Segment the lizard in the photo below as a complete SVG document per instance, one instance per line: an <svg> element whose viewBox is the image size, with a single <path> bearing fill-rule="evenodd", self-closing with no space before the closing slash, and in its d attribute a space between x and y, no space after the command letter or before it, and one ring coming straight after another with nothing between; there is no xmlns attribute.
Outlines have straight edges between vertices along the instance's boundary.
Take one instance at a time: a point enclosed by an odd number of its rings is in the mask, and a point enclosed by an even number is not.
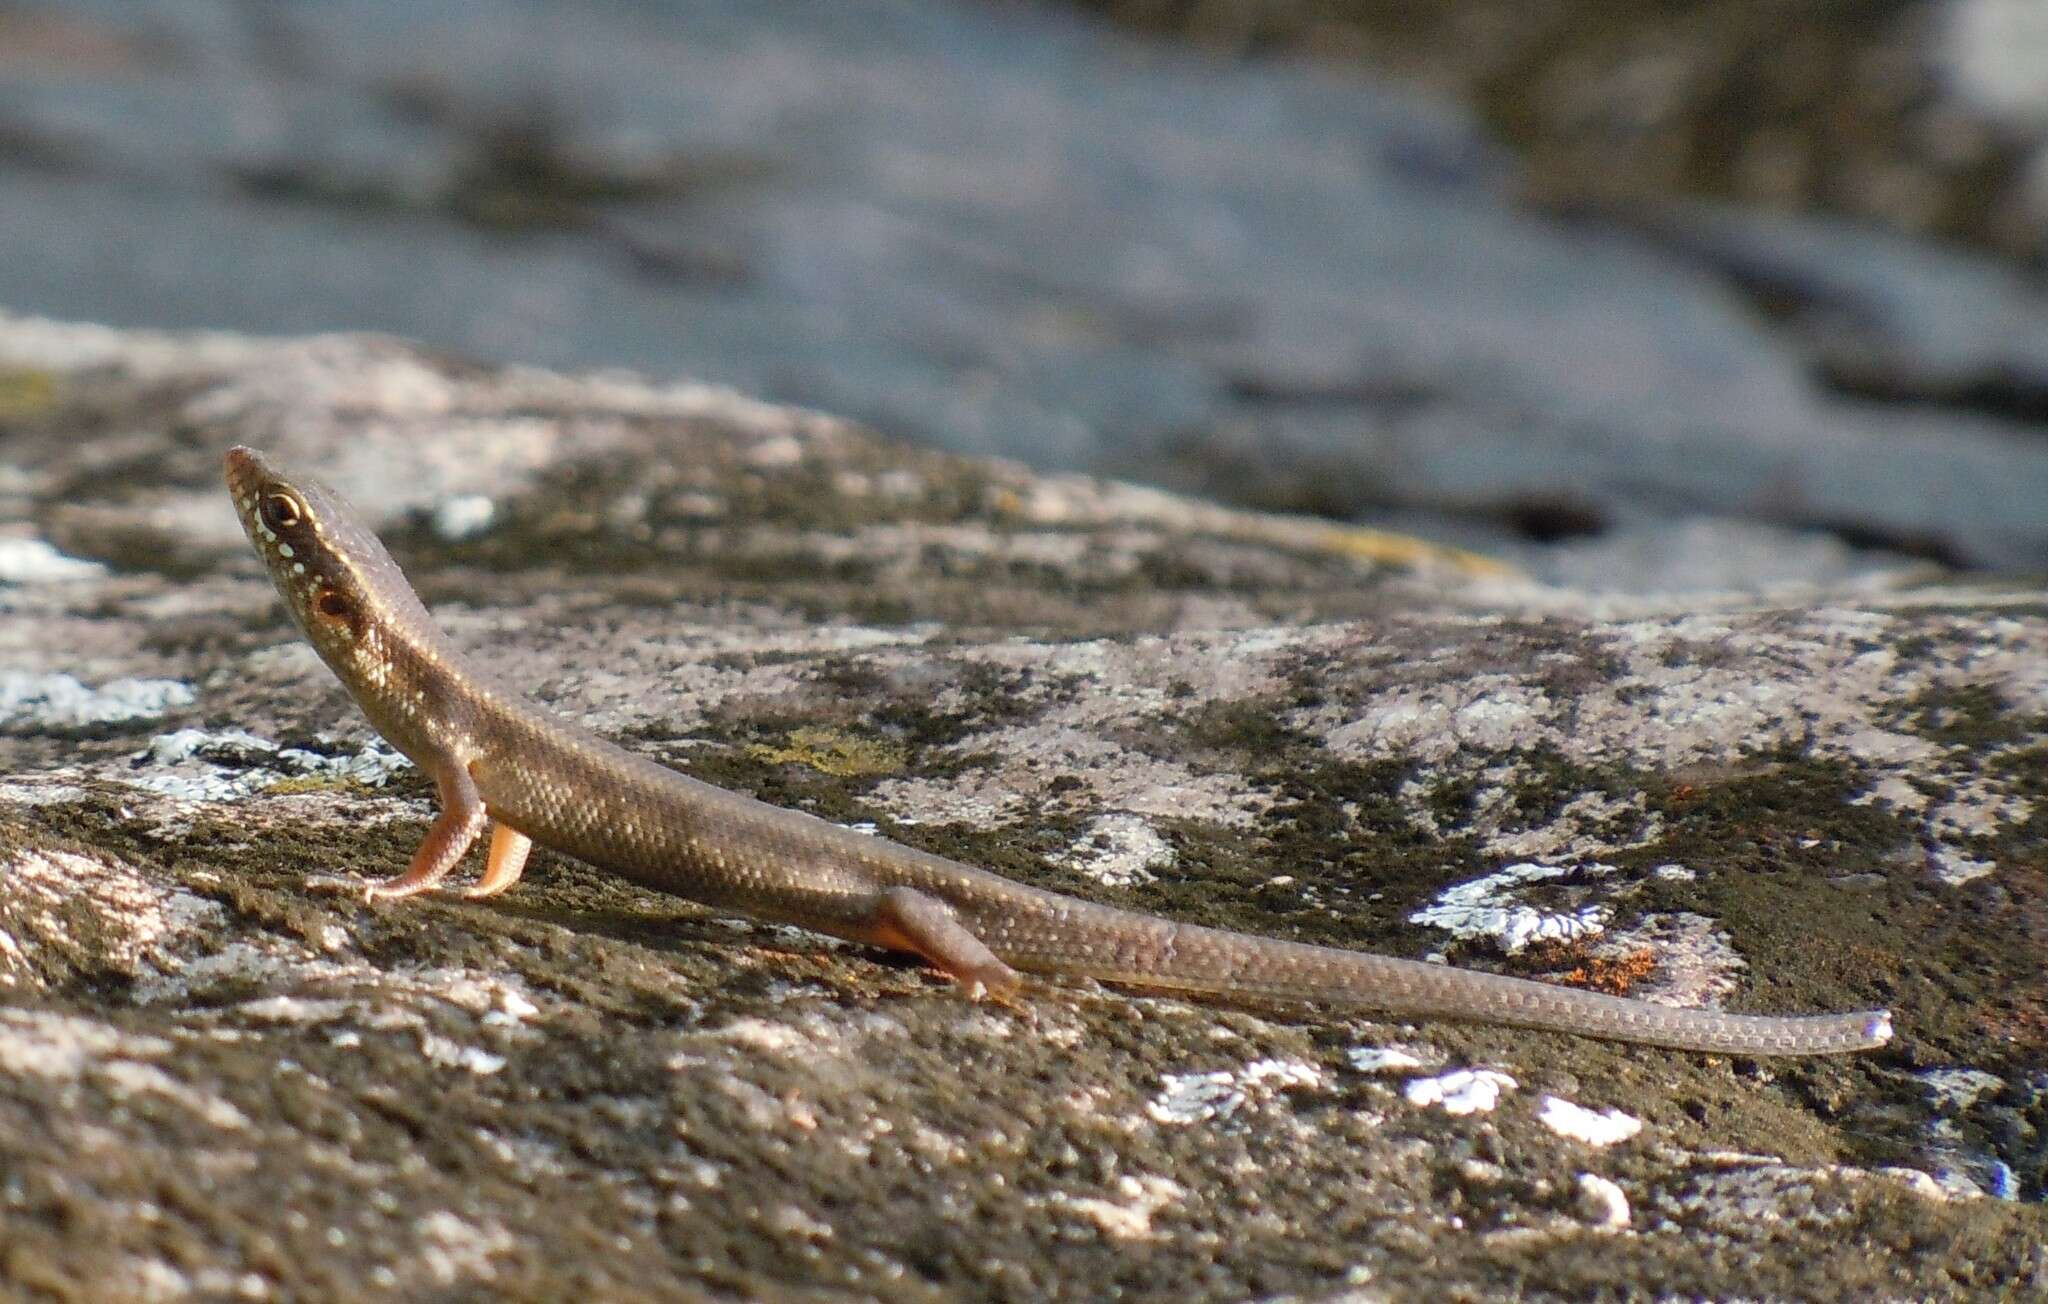
<svg viewBox="0 0 2048 1304"><path fill-rule="evenodd" d="M544 708L474 665L440 630L384 546L344 498L316 480L287 473L261 453L239 445L226 453L226 479L238 517L299 628L381 735L434 782L440 810L405 871L364 887L368 901L403 898L438 887L490 825L485 869L465 895L487 899L515 885L536 842L649 888L723 910L915 955L954 980L966 995L1016 1004L1025 974L1257 1002L1360 1008L1391 1014L1511 1025L1703 1052L1798 1056L1881 1047L1892 1035L1889 1011L1777 1016L1669 1006L1482 971L1200 926L1060 894L705 783L606 740Z"/></svg>

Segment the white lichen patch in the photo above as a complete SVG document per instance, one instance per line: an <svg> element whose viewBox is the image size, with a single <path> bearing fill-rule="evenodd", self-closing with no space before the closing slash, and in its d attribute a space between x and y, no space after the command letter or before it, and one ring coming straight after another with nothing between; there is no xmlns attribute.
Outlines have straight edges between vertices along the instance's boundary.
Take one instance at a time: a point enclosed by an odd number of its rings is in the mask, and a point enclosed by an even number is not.
<svg viewBox="0 0 2048 1304"><path fill-rule="evenodd" d="M1401 1073L1426 1067L1428 1063L1424 1058L1400 1047L1355 1047L1347 1052L1347 1058L1353 1068L1365 1073Z"/></svg>
<svg viewBox="0 0 2048 1304"><path fill-rule="evenodd" d="M365 743L352 752L331 756L301 748L288 748L242 730L207 731L194 728L156 736L126 771L111 772L108 777L184 801L236 801L294 780L312 780L340 785L383 787L394 774L411 767L411 762L379 738Z"/></svg>
<svg viewBox="0 0 2048 1304"><path fill-rule="evenodd" d="M515 1249L518 1243L506 1227L494 1220L478 1223L465 1220L449 1210L439 1210L417 1219L413 1226L416 1241L411 1265L438 1286L446 1288L465 1282L496 1280L498 1272L494 1259Z"/></svg>
<svg viewBox="0 0 2048 1304"><path fill-rule="evenodd" d="M1597 1147L1606 1147L1636 1136L1644 1126L1641 1119L1612 1108L1596 1111L1547 1093L1539 1100L1538 1120L1559 1135Z"/></svg>
<svg viewBox="0 0 2048 1304"><path fill-rule="evenodd" d="M1925 810L1931 799L1900 774L1887 774L1880 778L1866 791L1851 799L1855 805L1881 805L1899 811L1911 813Z"/></svg>
<svg viewBox="0 0 2048 1304"><path fill-rule="evenodd" d="M2030 820L2035 804L2028 798L1993 789L1981 773L1957 783L1950 797L1933 805L1927 812L1926 828L1933 837L1945 841L1959 841L1976 837L1990 837ZM2000 758L1995 754L1978 757L1978 764L1995 766Z"/></svg>
<svg viewBox="0 0 2048 1304"><path fill-rule="evenodd" d="M1238 1069L1161 1076L1161 1089L1146 1105L1146 1113L1156 1122L1168 1125L1183 1125L1231 1116L1248 1107L1270 1101L1284 1091L1318 1089L1324 1084L1321 1069L1302 1060L1256 1060Z"/></svg>
<svg viewBox="0 0 2048 1304"><path fill-rule="evenodd" d="M409 978L408 987L413 991L428 994L476 1016L485 1023L508 1027L521 1025L539 1014L540 1008L529 996L530 989L519 978L459 968L433 968L420 971Z"/></svg>
<svg viewBox="0 0 2048 1304"><path fill-rule="evenodd" d="M496 504L490 496L479 494L457 494L443 499L434 506L431 515L431 526L437 537L447 541L459 541L476 537L489 529L496 517Z"/></svg>
<svg viewBox="0 0 2048 1304"><path fill-rule="evenodd" d="M1029 818L1051 801L1062 801L1083 809L1112 808L1140 818L1194 819L1233 828L1250 828L1271 805L1270 798L1226 774L1200 772L1190 766L1137 753L1090 730L1045 724L980 733L956 749L994 759L988 764L941 780L910 778L884 780L871 790L870 798L900 819L996 826ZM1062 777L1081 781L1083 788L1062 799L1054 785Z"/></svg>
<svg viewBox="0 0 2048 1304"><path fill-rule="evenodd" d="M1900 656L1886 644L1907 637L1944 636L1944 621L1920 611L1904 617L1885 612L1817 609L1797 629L1778 624L1763 628L1720 615L1665 616L1587 628L1582 663L1603 662L1607 670L1564 694L1545 693L1520 676L1487 669L1459 675L1453 643L1440 656L1415 656L1406 679L1376 694L1363 710L1324 706L1298 720L1342 757L1418 759L1456 774L1488 754L1551 753L1585 764L1625 763L1659 772L1734 761L1782 743L1797 743L1817 756L1891 767L1928 767L1951 750L1906 728L1882 704L1908 701L1943 684L1927 666ZM1971 646L1970 680L2016 702L2042 701L2045 668L2023 637L2004 638L1997 623L1958 619L1952 621L1954 640Z"/></svg>
<svg viewBox="0 0 2048 1304"><path fill-rule="evenodd" d="M116 1100L143 1094L158 1096L183 1107L214 1127L224 1130L247 1130L251 1125L249 1118L228 1101L206 1094L178 1080L159 1066L117 1058L96 1066L95 1077Z"/></svg>
<svg viewBox="0 0 2048 1304"><path fill-rule="evenodd" d="M67 556L45 541L33 538L0 538L0 584L24 585L78 581L99 578L106 574L106 568L99 563Z"/></svg>
<svg viewBox="0 0 2048 1304"><path fill-rule="evenodd" d="M2004 1078L1986 1071L1968 1068L1952 1067L1923 1070L1917 1075L1926 1086L1934 1105L1945 1111L1967 1110L1985 1095L2003 1090L2007 1084Z"/></svg>
<svg viewBox="0 0 2048 1304"><path fill-rule="evenodd" d="M1695 1234L1752 1235L1757 1227L1798 1225L1820 1230L1856 1220L1856 1203L1831 1196L1824 1189L1831 1183L1852 1183L1879 1178L1872 1170L1835 1165L1809 1168L1788 1164L1769 1156L1731 1157L1719 1167L1694 1169L1682 1183L1661 1184L1647 1195L1648 1210L1660 1221L1670 1221Z"/></svg>
<svg viewBox="0 0 2048 1304"><path fill-rule="evenodd" d="M162 1098L188 1110L203 1121L222 1130L247 1130L251 1120L228 1101L190 1087L154 1062L172 1053L172 1043L161 1038L133 1035L85 1018L42 1011L0 1009L0 1076L32 1077L56 1083L90 1082L116 1101L144 1095Z"/></svg>
<svg viewBox="0 0 2048 1304"><path fill-rule="evenodd" d="M1927 857L1930 870L1935 878L1946 886L1958 887L1994 873L1997 868L1996 863L1967 856L1952 848L1936 847L1929 852Z"/></svg>
<svg viewBox="0 0 2048 1304"><path fill-rule="evenodd" d="M1598 1228L1606 1230L1625 1230L1632 1222L1632 1211L1625 1193L1619 1185L1610 1179L1593 1173L1580 1173L1576 1181L1578 1211L1582 1219Z"/></svg>
<svg viewBox="0 0 2048 1304"><path fill-rule="evenodd" d="M346 1016L353 1008L351 1001L335 998L312 999L286 995L278 995L241 1002L227 1008L238 1020L252 1023L297 1026L317 1025L336 1021Z"/></svg>
<svg viewBox="0 0 2048 1304"><path fill-rule="evenodd" d="M192 686L179 680L123 677L91 687L72 675L61 673L30 673L12 671L0 672L0 726L61 729L158 718L197 700Z"/></svg>
<svg viewBox="0 0 2048 1304"><path fill-rule="evenodd" d="M421 1056L428 1062L442 1067L459 1068L479 1076L493 1075L501 1071L507 1063L506 1058L473 1045L467 1045L434 1033L422 1033L420 1039Z"/></svg>
<svg viewBox="0 0 2048 1304"><path fill-rule="evenodd" d="M162 766L173 765L201 756L221 761L244 761L273 755L279 750L278 745L244 730L230 729L210 732L195 727L153 737L144 751L134 759Z"/></svg>
<svg viewBox="0 0 2048 1304"><path fill-rule="evenodd" d="M1404 1085L1403 1093L1410 1104L1420 1108L1437 1107L1452 1115L1465 1115L1490 1112L1496 1107L1502 1094L1516 1089L1519 1084L1512 1076L1492 1070L1456 1069L1441 1075L1411 1079Z"/></svg>
<svg viewBox="0 0 2048 1304"><path fill-rule="evenodd" d="M1467 680L1397 690L1381 695L1347 722L1335 723L1327 732L1327 743L1335 754L1371 759L1400 756L1441 763L1468 749L1506 750L1521 745L1520 739L1549 732L1546 720L1551 704L1541 691L1526 690L1508 675L1483 675Z"/></svg>
<svg viewBox="0 0 2048 1304"><path fill-rule="evenodd" d="M1604 876L1615 872L1614 867L1602 864L1567 866L1520 863L1442 891L1431 904L1410 914L1409 922L1442 928L1461 940L1491 938L1505 953L1514 954L1538 940L1571 941L1597 935L1604 931L1610 911L1598 903L1538 907L1516 899L1532 885L1582 876Z"/></svg>
<svg viewBox="0 0 2048 1304"><path fill-rule="evenodd" d="M87 789L69 780L79 773L73 769L35 774L0 776L0 800L19 806L35 806L67 804L84 799Z"/></svg>
<svg viewBox="0 0 2048 1304"><path fill-rule="evenodd" d="M253 940L233 940L190 955L175 967L142 975L130 990L130 1000L139 1005L177 1004L189 1001L192 995L221 985L315 987L320 985L360 982L375 979L375 971L364 962L338 963L315 954L302 944L285 936L256 934Z"/></svg>
<svg viewBox="0 0 2048 1304"><path fill-rule="evenodd" d="M9 923L0 950L0 985L44 986L43 969L65 970L78 960L77 952L89 947L91 966L126 974L142 983L178 972L202 940L217 933L227 917L220 905L189 892L155 883L136 868L104 855L91 856L67 851L26 849L0 863L0 904ZM78 936L89 916L90 937Z"/></svg>
<svg viewBox="0 0 2048 1304"><path fill-rule="evenodd" d="M1155 881L1155 871L1171 870L1178 854L1150 822L1130 813L1110 813L1091 820L1067 849L1052 860L1107 887L1126 887Z"/></svg>
<svg viewBox="0 0 2048 1304"><path fill-rule="evenodd" d="M1188 1192L1182 1185L1162 1176L1125 1174L1114 1182L1115 1199L1058 1194L1051 1197L1051 1203L1087 1217L1106 1235L1115 1240L1148 1240L1156 1236L1152 1223L1159 1212L1182 1201Z"/></svg>
<svg viewBox="0 0 2048 1304"><path fill-rule="evenodd" d="M116 1059L135 1061L159 1058L171 1052L172 1044L160 1038L132 1035L99 1022L80 1017L33 1010L0 1008L0 1074L30 1076L50 1081L75 1081L95 1066Z"/></svg>
<svg viewBox="0 0 2048 1304"><path fill-rule="evenodd" d="M1876 1175L1892 1179L1900 1183L1915 1195L1932 1202L1943 1203L1959 1198L1972 1198L1979 1193L1958 1193L1946 1188L1934 1177L1923 1170L1901 1167L1882 1167L1871 1171Z"/></svg>
<svg viewBox="0 0 2048 1304"><path fill-rule="evenodd" d="M1017 676L1019 687L1001 703L1018 721L995 724L941 750L977 760L973 768L942 781L897 778L878 785L870 795L896 815L936 822L1002 823L1031 817L1049 804L1088 812L1119 811L1143 818L1193 820L1238 829L1253 827L1272 807L1271 793L1215 766L1182 759L1183 748L1141 748L1125 740L1158 736L1163 722L1184 719L1210 706L1264 702L1285 688L1284 670L1291 657L1356 640L1356 631L1257 630L1051 646L1023 643L996 644L958 655L958 661ZM933 705L941 713L986 713L987 688L958 688L943 686Z"/></svg>
<svg viewBox="0 0 2048 1304"><path fill-rule="evenodd" d="M809 1053L813 1047L813 1041L804 1030L782 1023L755 1017L741 1017L703 1035L709 1038L728 1042L754 1052L762 1052L788 1056Z"/></svg>

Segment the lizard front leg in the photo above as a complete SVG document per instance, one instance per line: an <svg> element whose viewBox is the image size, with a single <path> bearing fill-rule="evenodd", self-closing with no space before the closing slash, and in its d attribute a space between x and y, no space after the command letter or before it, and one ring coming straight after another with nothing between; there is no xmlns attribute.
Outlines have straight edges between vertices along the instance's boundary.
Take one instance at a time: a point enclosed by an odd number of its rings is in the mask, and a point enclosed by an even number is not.
<svg viewBox="0 0 2048 1304"><path fill-rule="evenodd" d="M370 884L364 889L366 901L404 898L435 887L456 866L481 832L488 817L479 791L465 768L459 765L447 765L435 774L441 810L404 874Z"/></svg>

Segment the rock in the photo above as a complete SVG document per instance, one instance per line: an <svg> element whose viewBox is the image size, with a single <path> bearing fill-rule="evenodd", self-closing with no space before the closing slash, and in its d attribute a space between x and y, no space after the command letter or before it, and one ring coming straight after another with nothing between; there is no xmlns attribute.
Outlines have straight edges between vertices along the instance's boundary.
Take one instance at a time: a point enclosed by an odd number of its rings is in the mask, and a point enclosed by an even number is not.
<svg viewBox="0 0 2048 1304"><path fill-rule="evenodd" d="M1584 597L1443 559L1403 568L1361 558L1345 534L1102 482L909 449L837 420L706 387L470 366L374 338L178 338L0 318L0 375L36 376L46 402L5 418L0 484L16 536L88 565L31 568L0 585L1 666L13 675L184 687L107 712L17 710L0 723L0 1260L10 1291L98 1298L733 1294L1262 1296L1327 1292L1761 1295L2025 1292L2044 1281L2042 862L2048 620L2035 593L1984 583L1841 590L1798 605ZM1498 1029L1250 1010L1048 986L1029 995L1034 1020L961 1001L914 964L652 895L545 852L507 898L370 906L307 881L394 872L430 818L429 786L381 743L287 623L219 488L220 451L243 441L331 477L375 520L453 637L513 685L644 753L715 782L1059 889L1240 929L1752 1009L1893 1007L1900 1040L1880 1054L1761 1065ZM1595 925L1513 955L1408 920L1518 862L1566 870L1516 878L1514 904ZM1410 1103L1416 1079L1518 1083L1470 1114ZM1556 1126L1553 1098L1642 1128L1603 1147ZM440 505L484 497L478 529L437 529ZM1144 873L1101 873L1104 848L1143 848ZM1989 868L1958 883L1937 868L1958 855Z"/></svg>
<svg viewBox="0 0 2048 1304"><path fill-rule="evenodd" d="M2036 426L2048 412L2048 295L2016 270L1984 256L1813 219L1692 205L1639 214L1641 226L1672 248L1693 254L1773 307L1811 353L1814 371L1839 392L1881 402L1937 405L2004 416Z"/></svg>
<svg viewBox="0 0 2048 1304"><path fill-rule="evenodd" d="M1661 247L1619 224L1529 211L1525 173L1456 107L1352 73L1279 64L1244 66L1128 37L1051 7L842 0L829 8L774 0L647 6L478 0L459 23L412 4L215 7L140 0L58 19L0 13L1 182L0 305L131 326L394 330L475 357L705 377L769 399L820 406L935 445L1348 519L1398 509L1548 533L1634 532L1645 517L1729 517L1972 566L2048 568L2048 446L2039 437L2040 334L2005 328L2039 296L2002 292L1985 306L1933 313L1921 292L1862 330L1854 399L1833 390L1804 338L1775 328L1729 261ZM1804 78L1823 66L1753 26L1784 21L1770 9L1703 16L1695 56L1717 132L1730 97L1713 92L1728 41ZM1834 577L1836 563L1765 533L1725 555L1764 558L1729 586ZM1989 362L1993 413L1928 410L1921 377L1974 394ZM1576 103L1613 98L1562 53L1548 71ZM1625 543L1602 566L1623 590L1654 586ZM1671 45L1671 26L1655 13L1626 23L1625 44ZM1480 59L1528 45L1452 37L1447 48ZM1574 6L1596 46L1614 23L1609 6ZM1587 145L1597 175L1616 175L1614 143ZM1881 90L1898 82L1883 59L1856 67ZM1928 286L2010 282L1998 267ZM1818 114L1818 126L1863 124L1861 109ZM0 413L36 397L0 391Z"/></svg>
<svg viewBox="0 0 2048 1304"><path fill-rule="evenodd" d="M1676 196L1711 197L1761 210L1821 213L1902 233L1935 234L2032 262L2043 252L2048 101L2039 69L2048 53L2048 24L2032 0L1914 0L1882 7L1720 4L1676 14L1654 6L1620 11L1600 0L1556 0L1536 8L1516 0L1459 0L1418 9L1352 0L1076 0L1130 25L1173 32L1230 55L1267 61L1306 53L1326 63L1365 65L1458 97L1525 159L1532 193L1558 204L1662 203Z"/></svg>

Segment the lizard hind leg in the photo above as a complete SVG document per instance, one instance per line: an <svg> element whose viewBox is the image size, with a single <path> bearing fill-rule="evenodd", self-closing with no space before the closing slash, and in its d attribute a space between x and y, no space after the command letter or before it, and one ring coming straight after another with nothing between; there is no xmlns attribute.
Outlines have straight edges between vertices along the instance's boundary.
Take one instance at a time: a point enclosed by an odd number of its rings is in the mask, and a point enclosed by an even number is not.
<svg viewBox="0 0 2048 1304"><path fill-rule="evenodd" d="M959 921L952 908L938 898L908 887L896 886L877 892L866 917L853 931L862 941L918 955L955 980L963 994L973 1000L989 999L1009 1007L1023 1009L1017 998L1022 986L1021 976L994 954L980 938Z"/></svg>

